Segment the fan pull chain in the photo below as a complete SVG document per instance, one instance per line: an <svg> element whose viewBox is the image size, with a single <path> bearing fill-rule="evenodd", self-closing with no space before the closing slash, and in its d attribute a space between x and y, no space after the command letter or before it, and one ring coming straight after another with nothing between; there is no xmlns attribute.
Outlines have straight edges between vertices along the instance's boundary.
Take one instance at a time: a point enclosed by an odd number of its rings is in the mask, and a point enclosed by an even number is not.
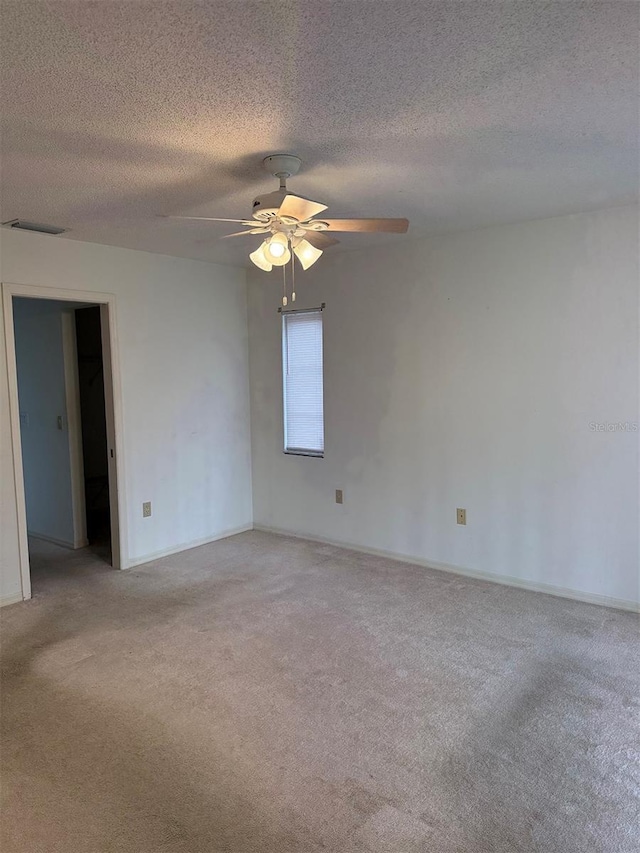
<svg viewBox="0 0 640 853"><path fill-rule="evenodd" d="M288 302L286 294L286 264L282 266L283 274L283 292L282 303L283 307L286 307Z"/></svg>
<svg viewBox="0 0 640 853"><path fill-rule="evenodd" d="M291 271L292 279L292 290L291 299L292 303L296 301L295 282L295 256L293 252L291 253L291 257L292 273Z"/></svg>

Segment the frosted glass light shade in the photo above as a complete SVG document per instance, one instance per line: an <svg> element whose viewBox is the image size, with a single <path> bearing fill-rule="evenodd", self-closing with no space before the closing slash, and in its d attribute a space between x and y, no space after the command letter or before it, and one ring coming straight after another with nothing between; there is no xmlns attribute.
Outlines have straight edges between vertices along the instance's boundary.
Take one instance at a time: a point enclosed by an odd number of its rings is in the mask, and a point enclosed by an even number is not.
<svg viewBox="0 0 640 853"><path fill-rule="evenodd" d="M267 243L269 251L274 257L282 257L285 253L288 247L288 240L285 234L281 232L278 232L268 239Z"/></svg>
<svg viewBox="0 0 640 853"><path fill-rule="evenodd" d="M250 253L249 257L256 266L266 271L272 271L272 264L265 255L265 244L263 241L255 252Z"/></svg>
<svg viewBox="0 0 640 853"><path fill-rule="evenodd" d="M290 261L291 257L291 251L287 248L282 256L278 258L270 258L270 262L275 266L284 266Z"/></svg>
<svg viewBox="0 0 640 853"><path fill-rule="evenodd" d="M291 259L291 254L288 245L288 239L285 234L278 232L272 237L264 242L264 251L266 259L272 264L278 266L284 266Z"/></svg>
<svg viewBox="0 0 640 853"><path fill-rule="evenodd" d="M293 250L305 271L307 269L314 264L323 253L323 251L313 246L310 242L305 239L301 239L294 248Z"/></svg>

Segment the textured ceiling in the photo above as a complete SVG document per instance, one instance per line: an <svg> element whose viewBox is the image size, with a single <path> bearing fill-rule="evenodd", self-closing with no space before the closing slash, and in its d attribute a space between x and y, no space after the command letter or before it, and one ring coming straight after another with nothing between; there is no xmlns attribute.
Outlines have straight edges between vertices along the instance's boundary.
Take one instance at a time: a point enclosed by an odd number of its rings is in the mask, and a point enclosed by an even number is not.
<svg viewBox="0 0 640 853"><path fill-rule="evenodd" d="M408 236L346 235L336 250L633 202L638 190L639 5L634 2L516 2L393 0L279 2L275 0L235 0L231 2L68 0L2 0L2 220L18 217L67 226L72 238L229 263L244 263L257 238L217 239L229 229L223 224L186 224L154 218L156 214L190 214L235 217L248 216L253 195L277 186L259 166L265 153L290 150L304 158L303 172L288 183L291 189L329 204L328 216L407 216L411 222Z"/></svg>

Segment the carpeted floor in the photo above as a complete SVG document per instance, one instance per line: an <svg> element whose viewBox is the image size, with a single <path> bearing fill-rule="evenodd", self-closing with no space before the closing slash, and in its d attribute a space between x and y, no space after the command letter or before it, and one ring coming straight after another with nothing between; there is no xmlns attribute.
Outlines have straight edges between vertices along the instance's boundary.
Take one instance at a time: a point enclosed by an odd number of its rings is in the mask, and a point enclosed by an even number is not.
<svg viewBox="0 0 640 853"><path fill-rule="evenodd" d="M112 570L96 555L39 545L32 554L35 600L2 610L3 853L314 853L318 851L341 853L636 853L640 848L640 644L638 616L458 577L295 539L251 532L122 573Z"/></svg>

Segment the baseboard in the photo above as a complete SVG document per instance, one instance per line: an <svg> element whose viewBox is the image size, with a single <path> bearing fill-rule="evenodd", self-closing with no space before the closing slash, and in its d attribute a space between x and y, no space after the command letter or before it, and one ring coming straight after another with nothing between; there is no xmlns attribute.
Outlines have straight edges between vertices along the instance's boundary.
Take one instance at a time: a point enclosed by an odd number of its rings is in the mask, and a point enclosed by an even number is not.
<svg viewBox="0 0 640 853"><path fill-rule="evenodd" d="M368 554L471 578L546 594L591 604L640 613L640 602L580 591L545 583L534 582L520 578L475 570L460 566L422 559L414 556L367 547L347 542L320 537L310 534L299 533L281 529L254 524L253 530L302 539L343 548L361 553Z"/></svg>
<svg viewBox="0 0 640 853"><path fill-rule="evenodd" d="M18 593L10 595L0 596L0 607L8 606L14 604L22 602L23 598L22 593Z"/></svg>
<svg viewBox="0 0 640 853"><path fill-rule="evenodd" d="M183 544L127 561L125 569L133 568L159 559L199 547L232 536L249 531L253 530L253 523L235 528L225 530L213 536L191 541Z"/></svg>
<svg viewBox="0 0 640 853"><path fill-rule="evenodd" d="M28 537L52 543L68 549L74 550L89 546L89 539L81 540L76 542L64 540L28 530L27 533Z"/></svg>

